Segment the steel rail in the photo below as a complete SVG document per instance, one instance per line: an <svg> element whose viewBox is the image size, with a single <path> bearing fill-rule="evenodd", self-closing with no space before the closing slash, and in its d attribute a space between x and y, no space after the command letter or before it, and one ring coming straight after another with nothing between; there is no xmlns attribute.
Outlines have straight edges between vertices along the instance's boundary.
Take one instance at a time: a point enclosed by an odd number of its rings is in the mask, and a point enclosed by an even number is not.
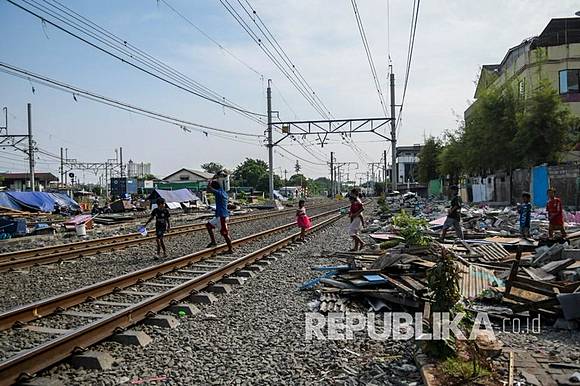
<svg viewBox="0 0 580 386"><path fill-rule="evenodd" d="M141 281L150 279L197 262L201 260L227 250L227 244L221 244L213 248L208 248L149 267L87 286L76 290L61 294L0 313L0 331L8 329L14 325L29 322L54 313L59 309L65 309L82 303L88 299L102 296L123 288L137 284ZM232 241L233 246L244 244L270 234L282 231L296 226L295 223L289 223ZM332 210L310 217L314 219L337 212Z"/></svg>
<svg viewBox="0 0 580 386"><path fill-rule="evenodd" d="M130 233L130 234L118 236L113 236L80 242L14 252L4 254L0 254L0 272L36 265L62 261L95 254L102 252L111 251L122 249L135 244L139 244L154 240L155 236L143 236L139 233ZM235 224L280 216L296 210L294 209L269 213L239 217L231 220L229 224ZM166 237L172 237L189 233L202 231L206 229L205 223L195 223L176 227L170 232L166 234ZM328 204L313 209L323 208L333 204Z"/></svg>
<svg viewBox="0 0 580 386"><path fill-rule="evenodd" d="M230 262L209 272L203 274L168 290L108 316L79 328L72 332L47 342L39 346L16 355L4 362L0 363L0 386L12 384L22 379L55 364L73 354L80 348L88 347L114 334L119 328L123 329L140 322L152 313L158 312L222 279L231 275L262 258L279 250L291 243L298 237L300 233L295 233L265 247ZM306 232L310 233L321 229L339 219L342 215L338 214L315 225Z"/></svg>

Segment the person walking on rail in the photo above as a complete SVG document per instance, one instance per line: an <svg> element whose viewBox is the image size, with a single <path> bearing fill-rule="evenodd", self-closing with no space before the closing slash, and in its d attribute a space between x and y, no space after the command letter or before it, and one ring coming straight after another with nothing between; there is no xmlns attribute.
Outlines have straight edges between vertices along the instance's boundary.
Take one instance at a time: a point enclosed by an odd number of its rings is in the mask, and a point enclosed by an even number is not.
<svg viewBox="0 0 580 386"><path fill-rule="evenodd" d="M457 185L452 185L450 189L452 197L446 220L443 225L442 232L440 239L443 242L447 233L448 229L452 227L455 231L457 238L464 239L463 231L461 225L461 210L462 200L458 193L459 189Z"/></svg>
<svg viewBox="0 0 580 386"><path fill-rule="evenodd" d="M298 209L296 215L297 224L301 231L299 239L301 241L305 241L305 231L313 226L312 225L310 218L307 216L305 206L305 200L300 200L298 204Z"/></svg>
<svg viewBox="0 0 580 386"><path fill-rule="evenodd" d="M354 242L354 247L350 251L356 251L362 249L365 245L363 241L359 235L363 222L362 213L364 211L364 207L362 203L358 198L357 195L351 194L349 197L351 204L349 214L350 222L348 230L349 232L349 236L353 238Z"/></svg>
<svg viewBox="0 0 580 386"><path fill-rule="evenodd" d="M233 251L231 239L229 235L228 222L229 218L228 201L228 195L218 181L212 180L208 186L208 191L215 195L216 206L215 217L206 224L207 229L211 240L207 247L207 248L214 247L217 245L214 233L215 228L222 235L228 246L228 250L226 253L231 254Z"/></svg>
<svg viewBox="0 0 580 386"><path fill-rule="evenodd" d="M562 205L560 198L555 196L556 192L555 188L549 188L548 191L549 200L548 200L546 208L548 215L549 222L548 235L549 238L552 239L555 231L560 231L562 238L566 238L566 232L564 226L564 219Z"/></svg>
<svg viewBox="0 0 580 386"><path fill-rule="evenodd" d="M167 256L166 247L164 243L164 236L165 232L169 231L170 227L170 222L169 220L170 214L169 210L165 207L165 200L162 198L158 198L156 202L157 203L157 207L153 209L153 210L149 219L145 224L145 228L155 217L155 229L157 248L157 256L159 257L162 248L163 251L163 257L166 258Z"/></svg>

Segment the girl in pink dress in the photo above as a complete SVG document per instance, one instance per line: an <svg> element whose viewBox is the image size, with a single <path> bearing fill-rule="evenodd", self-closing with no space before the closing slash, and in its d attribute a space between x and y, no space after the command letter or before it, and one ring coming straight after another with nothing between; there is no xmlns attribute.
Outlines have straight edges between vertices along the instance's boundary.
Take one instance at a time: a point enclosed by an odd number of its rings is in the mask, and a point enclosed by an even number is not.
<svg viewBox="0 0 580 386"><path fill-rule="evenodd" d="M298 209L296 213L297 224L300 229L301 229L300 238L301 241L304 241L305 233L307 229L311 228L312 224L310 218L306 215L305 202L304 200L300 200L298 204Z"/></svg>

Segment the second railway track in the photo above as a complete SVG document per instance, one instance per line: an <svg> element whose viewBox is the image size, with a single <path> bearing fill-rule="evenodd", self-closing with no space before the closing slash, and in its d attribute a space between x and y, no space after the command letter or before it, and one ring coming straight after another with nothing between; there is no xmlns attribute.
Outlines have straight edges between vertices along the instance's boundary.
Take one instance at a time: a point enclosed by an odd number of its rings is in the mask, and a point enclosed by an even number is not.
<svg viewBox="0 0 580 386"><path fill-rule="evenodd" d="M141 243L154 241L155 236L143 236L138 233L130 233L128 234L88 240L84 241L11 252L0 254L0 272L27 267L35 265L52 263L100 253L110 251L126 248ZM287 209L287 210L240 216L231 218L230 224L236 224L251 221L255 221L285 215L293 212L295 209ZM195 223L183 225L173 227L166 235L166 237L172 237L205 230L205 223ZM337 203L329 203L312 208L313 210L335 206L338 207Z"/></svg>

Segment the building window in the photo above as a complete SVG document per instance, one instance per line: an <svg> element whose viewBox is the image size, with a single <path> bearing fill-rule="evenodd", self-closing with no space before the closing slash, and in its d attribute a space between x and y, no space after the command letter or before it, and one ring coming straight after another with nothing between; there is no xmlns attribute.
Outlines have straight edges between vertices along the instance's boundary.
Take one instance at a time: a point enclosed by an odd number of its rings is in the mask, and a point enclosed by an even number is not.
<svg viewBox="0 0 580 386"><path fill-rule="evenodd" d="M180 175L179 179L181 180L179 181L189 181L189 176L187 175Z"/></svg>
<svg viewBox="0 0 580 386"><path fill-rule="evenodd" d="M579 93L580 91L580 69L570 69L566 70L559 71L559 82L560 94Z"/></svg>

